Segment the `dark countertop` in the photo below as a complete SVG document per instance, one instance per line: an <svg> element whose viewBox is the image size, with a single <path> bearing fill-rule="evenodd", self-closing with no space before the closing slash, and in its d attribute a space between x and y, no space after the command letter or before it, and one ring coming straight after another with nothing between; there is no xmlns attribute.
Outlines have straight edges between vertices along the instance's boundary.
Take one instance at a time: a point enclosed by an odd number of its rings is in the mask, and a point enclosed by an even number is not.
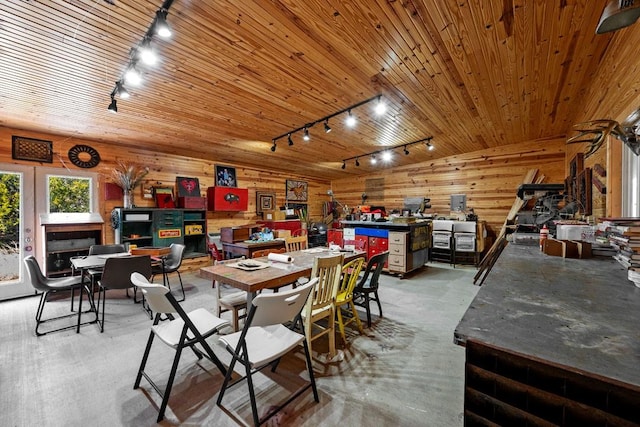
<svg viewBox="0 0 640 427"><path fill-rule="evenodd" d="M493 345L511 351L640 386L640 289L627 279L627 270L611 258L567 259L545 255L535 246L509 244L500 256L454 332L454 341L462 346L469 339Z"/></svg>

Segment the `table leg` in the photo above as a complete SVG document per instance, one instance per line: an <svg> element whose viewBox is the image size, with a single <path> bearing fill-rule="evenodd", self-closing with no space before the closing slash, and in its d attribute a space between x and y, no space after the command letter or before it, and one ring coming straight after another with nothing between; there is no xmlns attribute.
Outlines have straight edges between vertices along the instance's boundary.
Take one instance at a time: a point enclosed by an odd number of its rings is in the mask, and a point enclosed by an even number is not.
<svg viewBox="0 0 640 427"><path fill-rule="evenodd" d="M258 292L246 292L247 308L247 313L249 313L252 304L252 300L256 297L257 293Z"/></svg>

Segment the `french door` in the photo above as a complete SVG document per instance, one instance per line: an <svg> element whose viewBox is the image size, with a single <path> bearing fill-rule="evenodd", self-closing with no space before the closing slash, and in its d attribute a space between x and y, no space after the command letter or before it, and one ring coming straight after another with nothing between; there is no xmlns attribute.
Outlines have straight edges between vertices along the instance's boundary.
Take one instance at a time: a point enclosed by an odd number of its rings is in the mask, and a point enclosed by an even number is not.
<svg viewBox="0 0 640 427"><path fill-rule="evenodd" d="M8 299L33 294L34 290L30 283L23 261L24 257L38 254L37 239L38 230L35 219L35 168L9 164L0 164L0 300Z"/></svg>

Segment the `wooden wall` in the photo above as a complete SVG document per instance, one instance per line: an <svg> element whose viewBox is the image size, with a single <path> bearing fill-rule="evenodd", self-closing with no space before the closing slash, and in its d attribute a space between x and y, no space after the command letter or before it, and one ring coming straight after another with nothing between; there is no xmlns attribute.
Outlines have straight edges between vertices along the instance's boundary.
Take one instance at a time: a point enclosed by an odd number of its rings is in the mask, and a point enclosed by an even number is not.
<svg viewBox="0 0 640 427"><path fill-rule="evenodd" d="M85 170L101 174L98 193L100 200L100 211L107 225L111 210L117 206L122 206L122 200L105 200L104 183L110 181L111 170L119 160L133 162L150 167L150 172L145 179L144 185L154 185L175 186L176 176L195 177L199 178L201 193L205 197L207 187L214 185L214 162L180 156L159 154L143 150L131 149L125 152L121 148L115 149L108 145L73 137L63 137L0 127L0 163L23 164L27 166L39 166L65 168L79 170L68 159L68 149L77 144L86 144L94 148L100 153L101 161L97 167ZM307 181L309 185L309 215L311 220L321 220L322 203L328 199L326 193L330 186L329 182L302 176L289 175L262 170L246 168L239 165L225 164L236 168L236 176L239 188L249 188L249 206L247 212L207 212L208 230L212 232L218 231L221 227L251 223L262 218L256 215L256 191L270 191L276 193L276 205L285 204L285 179L294 179ZM52 164L12 160L11 139L12 135L49 140L53 141L54 160ZM142 187L135 189L135 205L144 207L155 206L154 201L142 198ZM105 226L107 244L113 242L114 235L110 227Z"/></svg>
<svg viewBox="0 0 640 427"><path fill-rule="evenodd" d="M563 183L565 175L565 137L546 140L540 140L517 144L460 155L393 169L383 169L377 174L358 178L333 181L332 186L336 199L342 203L354 207L361 204L361 196L363 192L367 193L366 205L384 205L387 210L402 208L405 197L430 197L432 208L426 212L450 216L450 194L467 194L467 208L473 208L479 219L487 221L488 226L495 231L499 231L516 197L516 190L529 169L538 168L540 173L546 175L546 183Z"/></svg>

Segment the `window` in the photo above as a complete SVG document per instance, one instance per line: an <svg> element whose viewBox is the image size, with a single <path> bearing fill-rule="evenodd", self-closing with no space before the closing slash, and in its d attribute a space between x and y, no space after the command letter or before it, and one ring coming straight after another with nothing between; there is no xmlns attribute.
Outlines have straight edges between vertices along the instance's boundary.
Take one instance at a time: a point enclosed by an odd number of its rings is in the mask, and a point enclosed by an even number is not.
<svg viewBox="0 0 640 427"><path fill-rule="evenodd" d="M622 162L623 169L622 174L622 210L621 215L631 217L640 216L640 156L635 155L625 144L623 149Z"/></svg>
<svg viewBox="0 0 640 427"><path fill-rule="evenodd" d="M65 176L49 175L47 180L48 208L48 213L92 213L92 180L89 178L70 176Z"/></svg>

